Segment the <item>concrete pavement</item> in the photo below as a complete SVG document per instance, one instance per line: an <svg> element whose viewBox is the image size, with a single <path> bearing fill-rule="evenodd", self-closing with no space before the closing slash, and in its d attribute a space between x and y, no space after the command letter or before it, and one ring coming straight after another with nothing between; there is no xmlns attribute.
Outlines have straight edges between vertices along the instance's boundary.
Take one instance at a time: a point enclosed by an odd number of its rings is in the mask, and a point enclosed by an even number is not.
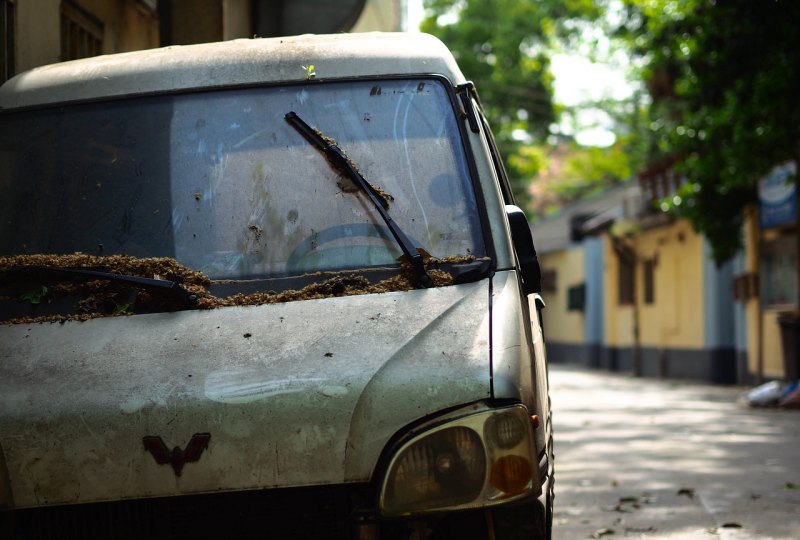
<svg viewBox="0 0 800 540"><path fill-rule="evenodd" d="M551 363L550 378L555 434L556 493L553 537L558 540L601 538L764 540L800 540L800 411L746 408L736 402L747 388L714 386L690 382L643 379Z"/></svg>

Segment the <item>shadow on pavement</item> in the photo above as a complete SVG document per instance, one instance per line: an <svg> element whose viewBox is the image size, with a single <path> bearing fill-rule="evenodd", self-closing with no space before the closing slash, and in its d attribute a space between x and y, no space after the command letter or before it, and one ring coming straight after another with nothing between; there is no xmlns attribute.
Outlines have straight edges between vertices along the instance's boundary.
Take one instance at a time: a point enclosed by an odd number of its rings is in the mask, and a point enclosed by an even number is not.
<svg viewBox="0 0 800 540"><path fill-rule="evenodd" d="M555 539L603 537L667 538L800 539L800 411L744 408L737 403L746 388L638 378L551 363L550 378L556 445Z"/></svg>

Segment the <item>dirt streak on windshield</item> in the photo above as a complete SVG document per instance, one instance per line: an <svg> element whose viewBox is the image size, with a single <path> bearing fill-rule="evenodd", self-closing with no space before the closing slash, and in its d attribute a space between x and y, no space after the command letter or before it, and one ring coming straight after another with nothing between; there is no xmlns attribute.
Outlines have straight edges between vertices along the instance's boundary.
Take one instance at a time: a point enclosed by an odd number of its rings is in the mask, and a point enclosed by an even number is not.
<svg viewBox="0 0 800 540"><path fill-rule="evenodd" d="M348 163L364 180L379 197L382 201L383 206L387 208L389 203L394 201L394 197L381 187L374 184L369 181L357 165L344 150L342 150L335 139L323 133L317 129L312 130L327 143L340 149ZM333 166L342 176L338 182L339 188L348 193L360 191L360 189L348 176L347 172L340 170L338 166L332 162Z"/></svg>
<svg viewBox="0 0 800 540"><path fill-rule="evenodd" d="M40 267L102 269L108 272L174 281L187 291L197 295L196 309L212 309L230 306L246 306L279 303L321 298L413 290L411 266L401 260L401 273L374 283L353 271L308 275L308 280L318 276L320 280L297 290L268 291L219 297L210 293L209 288L215 283L232 283L228 280L214 281L204 274L186 267L171 258L139 258L126 255L97 256L76 253L69 255L21 255L0 257L0 276L13 268ZM39 285L39 295L34 301L27 290L13 296L0 296L0 303L11 302L49 303L68 297L78 297L69 313L63 313L17 317L0 322L0 324L15 324L45 322L59 322L187 309L173 299L160 297L128 285L122 285L97 278L84 281L45 280L55 284L49 288ZM428 271L435 287L453 284L453 276L444 270L433 268ZM475 257L448 257L442 260L427 256L426 263L433 266L472 262ZM42 280L30 279L35 283Z"/></svg>

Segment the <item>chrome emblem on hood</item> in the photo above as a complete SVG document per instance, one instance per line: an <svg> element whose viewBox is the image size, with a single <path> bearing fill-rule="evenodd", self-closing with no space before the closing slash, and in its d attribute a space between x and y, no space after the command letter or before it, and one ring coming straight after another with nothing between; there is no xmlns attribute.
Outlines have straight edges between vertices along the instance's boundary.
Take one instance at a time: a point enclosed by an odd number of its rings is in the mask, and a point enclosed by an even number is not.
<svg viewBox="0 0 800 540"><path fill-rule="evenodd" d="M210 433L197 433L192 436L184 451L177 445L170 451L160 436L145 436L142 440L144 444L145 450L151 453L158 464L170 464L175 472L176 477L179 477L185 464L198 461L204 449L208 447L210 439Z"/></svg>

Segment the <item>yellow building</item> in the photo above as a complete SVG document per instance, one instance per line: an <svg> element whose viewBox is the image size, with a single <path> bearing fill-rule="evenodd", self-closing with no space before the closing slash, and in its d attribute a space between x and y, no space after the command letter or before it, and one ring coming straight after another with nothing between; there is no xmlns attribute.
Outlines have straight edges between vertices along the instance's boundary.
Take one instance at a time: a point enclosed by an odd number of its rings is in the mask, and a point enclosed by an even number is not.
<svg viewBox="0 0 800 540"><path fill-rule="evenodd" d="M777 166L759 182L759 204L746 212L744 226L745 253L734 280L734 292L746 315L747 325L746 341L749 370L760 378L800 379L800 271L798 256L800 249L798 211L797 163L791 161Z"/></svg>
<svg viewBox="0 0 800 540"><path fill-rule="evenodd" d="M565 361L650 376L696 379L731 384L746 378L745 356L736 353L737 320L731 285L733 274L732 262L718 269L710 259L709 245L687 222L644 213L643 194L638 183L632 182L610 190L598 198L566 209L561 216L533 225L532 230L543 272L544 295L547 306L544 317L550 361Z"/></svg>
<svg viewBox="0 0 800 540"><path fill-rule="evenodd" d="M719 267L712 260L710 246L686 221L673 219L655 208L658 201L673 194L680 180L668 166L609 190L598 197L566 208L557 216L531 226L543 273L543 294L548 306L544 313L549 359L651 376L697 379L711 382L753 384L766 379L798 379L799 366L797 324L798 306L798 249L797 194L786 181L796 170L794 163L775 168L785 177L780 189L786 192L782 221L765 223L764 214L775 209L751 208L745 213L743 231L744 247L736 257ZM786 342L788 328L795 328L788 338L793 344Z"/></svg>

